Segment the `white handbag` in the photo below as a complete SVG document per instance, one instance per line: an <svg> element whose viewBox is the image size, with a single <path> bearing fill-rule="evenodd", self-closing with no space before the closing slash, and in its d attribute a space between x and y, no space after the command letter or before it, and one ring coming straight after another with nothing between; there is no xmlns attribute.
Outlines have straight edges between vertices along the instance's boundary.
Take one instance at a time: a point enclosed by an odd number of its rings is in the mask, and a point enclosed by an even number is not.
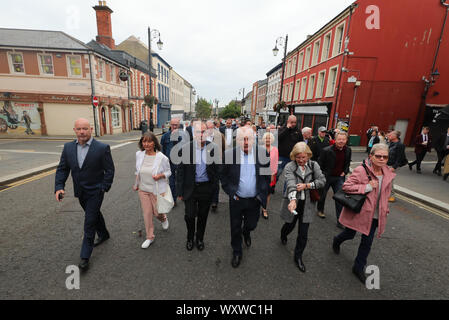
<svg viewBox="0 0 449 320"><path fill-rule="evenodd" d="M169 213L174 206L174 201L168 181L167 182L167 190L165 193L161 194L159 193L158 186L158 181L156 181L156 185L157 205L157 210L159 214L165 214ZM158 173L159 171L160 165L161 163L159 164ZM168 180L167 178L164 179Z"/></svg>

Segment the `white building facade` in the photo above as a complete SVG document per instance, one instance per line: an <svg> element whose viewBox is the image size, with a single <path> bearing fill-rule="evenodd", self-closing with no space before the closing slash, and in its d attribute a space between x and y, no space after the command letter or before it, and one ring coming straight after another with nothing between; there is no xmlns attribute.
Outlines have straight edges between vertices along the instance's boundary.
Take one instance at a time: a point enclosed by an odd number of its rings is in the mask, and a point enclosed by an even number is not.
<svg viewBox="0 0 449 320"><path fill-rule="evenodd" d="M266 74L268 79L268 84L266 106L265 116L264 117L266 121L270 123L275 123L276 113L273 109L274 105L279 101L281 81L282 71L282 63L281 63L275 67Z"/></svg>

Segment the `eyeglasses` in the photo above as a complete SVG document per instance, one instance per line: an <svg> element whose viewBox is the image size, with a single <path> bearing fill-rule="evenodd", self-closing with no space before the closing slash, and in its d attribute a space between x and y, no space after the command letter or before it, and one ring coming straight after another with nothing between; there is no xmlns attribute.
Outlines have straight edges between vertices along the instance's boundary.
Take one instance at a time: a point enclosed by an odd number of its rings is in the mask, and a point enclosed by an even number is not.
<svg viewBox="0 0 449 320"><path fill-rule="evenodd" d="M374 156L375 158L381 160L379 159L383 159L388 160L389 156L387 155L379 155L375 154Z"/></svg>

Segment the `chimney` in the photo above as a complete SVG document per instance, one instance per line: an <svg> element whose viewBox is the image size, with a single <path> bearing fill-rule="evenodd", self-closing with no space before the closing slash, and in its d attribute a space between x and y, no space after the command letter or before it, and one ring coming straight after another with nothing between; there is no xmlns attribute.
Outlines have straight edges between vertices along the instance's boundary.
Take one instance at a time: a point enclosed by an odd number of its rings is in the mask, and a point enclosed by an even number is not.
<svg viewBox="0 0 449 320"><path fill-rule="evenodd" d="M115 42L112 36L111 14L113 11L106 5L106 1L99 1L99 5L93 7L96 12L97 26L98 34L96 38L96 41L110 48L111 49L115 49Z"/></svg>

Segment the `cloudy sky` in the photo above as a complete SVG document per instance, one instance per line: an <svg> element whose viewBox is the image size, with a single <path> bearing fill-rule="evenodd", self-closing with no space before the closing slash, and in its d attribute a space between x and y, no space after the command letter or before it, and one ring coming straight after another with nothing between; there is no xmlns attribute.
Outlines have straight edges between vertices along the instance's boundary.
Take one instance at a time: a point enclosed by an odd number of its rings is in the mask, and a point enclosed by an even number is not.
<svg viewBox="0 0 449 320"><path fill-rule="evenodd" d="M276 58L271 53L277 38L289 34L288 49L292 50L303 41L351 4L355 0L175 0L152 1L136 0L110 0L106 3L114 12L112 16L112 32L117 45L132 34L147 43L147 26L160 31L164 47L160 54L177 72L194 86L200 96L210 100L218 99L220 107L239 96L239 89L245 88L245 93L251 91L253 82L266 78L266 72L282 61L282 49ZM99 2L92 0L68 1L64 0L22 0L9 2L7 10L0 10L0 27L63 31L86 43L95 38L97 34L95 11L91 8Z"/></svg>

